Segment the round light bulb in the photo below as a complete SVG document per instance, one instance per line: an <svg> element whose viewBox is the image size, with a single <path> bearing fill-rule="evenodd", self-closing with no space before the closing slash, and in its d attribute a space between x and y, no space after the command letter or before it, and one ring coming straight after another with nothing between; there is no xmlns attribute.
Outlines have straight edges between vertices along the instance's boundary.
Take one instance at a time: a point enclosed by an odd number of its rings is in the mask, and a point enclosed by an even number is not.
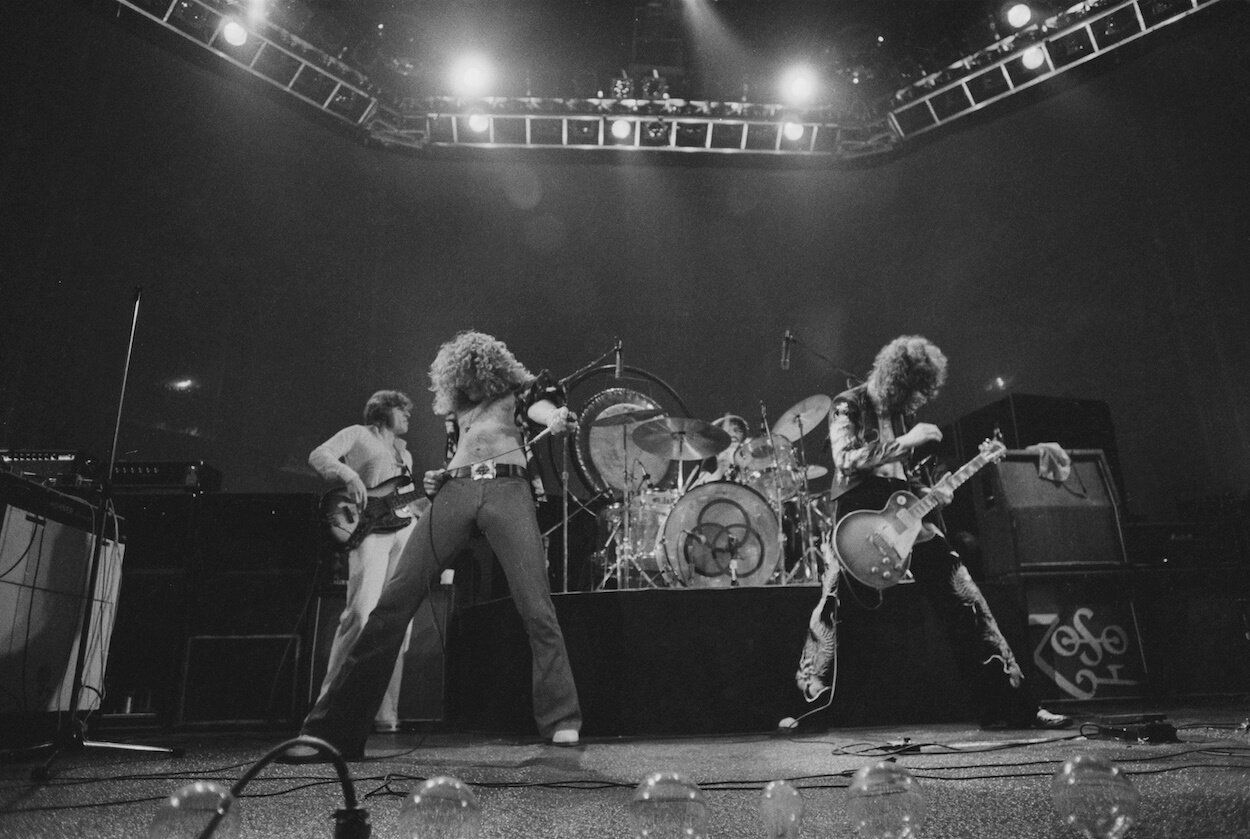
<svg viewBox="0 0 1250 839"><path fill-rule="evenodd" d="M1041 67L1045 62L1045 54L1041 46L1034 46L1026 50L1022 57L1023 66L1027 69L1031 70L1035 70Z"/></svg>
<svg viewBox="0 0 1250 839"><path fill-rule="evenodd" d="M1007 10L1007 19L1009 24L1013 27L1018 29L1023 27L1029 23L1033 16L1032 10L1026 3L1015 3Z"/></svg>
<svg viewBox="0 0 1250 839"><path fill-rule="evenodd" d="M241 46L247 42L248 38L248 32L240 23L234 20L229 20L222 28L222 35L226 42L233 46Z"/></svg>
<svg viewBox="0 0 1250 839"><path fill-rule="evenodd" d="M924 797L916 780L907 769L893 762L883 761L863 767L857 771L847 792L847 811L853 826L860 836L866 839L911 839L924 819L926 808Z"/></svg>
<svg viewBox="0 0 1250 839"><path fill-rule="evenodd" d="M213 834L215 839L233 839L241 835L241 818L238 805L229 789L212 781L197 781L180 788L169 796L160 806L149 828L148 839L198 839L212 820L220 814L220 819Z"/></svg>
<svg viewBox="0 0 1250 839"><path fill-rule="evenodd" d="M763 790L759 802L759 810L765 829L764 835L770 839L794 839L800 835L801 823L804 807L802 796L796 788L784 779L767 783Z"/></svg>
<svg viewBox="0 0 1250 839"><path fill-rule="evenodd" d="M399 835L405 839L473 839L479 835L481 820L481 807L472 790L460 780L449 776L438 776L425 781L409 794L399 816Z"/></svg>
<svg viewBox="0 0 1250 839"><path fill-rule="evenodd" d="M1057 812L1062 820L1087 839L1117 839L1125 834L1137 818L1141 796L1127 777L1109 761L1096 756L1078 755L1066 761L1053 776L1051 788L1052 799Z"/></svg>
<svg viewBox="0 0 1250 839"><path fill-rule="evenodd" d="M707 818L706 800L699 786L681 774L672 772L656 772L647 776L636 788L630 807L630 812L638 839L698 839L704 835Z"/></svg>

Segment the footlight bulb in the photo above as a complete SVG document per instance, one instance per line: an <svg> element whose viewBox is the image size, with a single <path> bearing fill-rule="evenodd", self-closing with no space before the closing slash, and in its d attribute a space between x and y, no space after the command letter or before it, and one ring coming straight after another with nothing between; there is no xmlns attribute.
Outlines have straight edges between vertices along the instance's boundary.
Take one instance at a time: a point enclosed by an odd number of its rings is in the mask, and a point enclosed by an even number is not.
<svg viewBox="0 0 1250 839"><path fill-rule="evenodd" d="M1078 755L1066 761L1053 776L1051 790L1053 803L1060 818L1086 839L1116 839L1125 835L1137 818L1141 796L1128 778L1111 762L1100 757L1088 755Z"/></svg>
<svg viewBox="0 0 1250 839"><path fill-rule="evenodd" d="M438 776L425 781L409 794L399 816L399 836L403 839L475 839L479 834L481 822L481 807L472 790L459 779L448 776Z"/></svg>
<svg viewBox="0 0 1250 839"><path fill-rule="evenodd" d="M656 772L646 776L636 789L629 808L637 839L698 839L705 836L707 809L705 797L698 785L681 774L672 772Z"/></svg>
<svg viewBox="0 0 1250 839"><path fill-rule="evenodd" d="M796 839L800 834L804 803L801 795L795 787L785 780L776 780L768 783L763 789L759 803L759 810L764 826L764 836L770 839Z"/></svg>
<svg viewBox="0 0 1250 839"><path fill-rule="evenodd" d="M891 761L883 761L860 768L855 774L847 792L847 810L852 824L859 836L865 839L909 839L915 835L925 816L926 804L918 783L907 769Z"/></svg>
<svg viewBox="0 0 1250 839"><path fill-rule="evenodd" d="M198 839L214 819L219 818L216 827L211 836L215 839L234 839L241 835L241 818L238 805L228 788L211 781L197 781L180 788L163 801L150 826L148 834L149 839Z"/></svg>

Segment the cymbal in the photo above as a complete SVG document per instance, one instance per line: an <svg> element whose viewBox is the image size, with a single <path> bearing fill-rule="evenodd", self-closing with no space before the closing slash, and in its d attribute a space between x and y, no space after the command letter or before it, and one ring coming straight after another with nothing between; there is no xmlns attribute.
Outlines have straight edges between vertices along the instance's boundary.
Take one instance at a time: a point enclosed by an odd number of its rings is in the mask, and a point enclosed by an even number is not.
<svg viewBox="0 0 1250 839"><path fill-rule="evenodd" d="M811 432L824 422L828 415L833 401L829 396L818 394L803 400L792 407L783 414L772 428L772 433L786 438L795 443L803 436Z"/></svg>
<svg viewBox="0 0 1250 839"><path fill-rule="evenodd" d="M700 460L715 455L729 446L732 439L728 433L702 420L682 417L659 417L640 424L632 433L632 439L641 449L674 460Z"/></svg>
<svg viewBox="0 0 1250 839"><path fill-rule="evenodd" d="M665 411L661 409L637 409L599 417L590 424L591 427L599 427L618 426L650 419L664 415Z"/></svg>

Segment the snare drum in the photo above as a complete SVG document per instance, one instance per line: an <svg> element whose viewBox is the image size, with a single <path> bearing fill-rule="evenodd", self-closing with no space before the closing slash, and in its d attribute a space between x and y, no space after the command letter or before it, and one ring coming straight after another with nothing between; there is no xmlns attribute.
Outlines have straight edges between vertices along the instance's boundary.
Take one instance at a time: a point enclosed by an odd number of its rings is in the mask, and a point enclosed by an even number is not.
<svg viewBox="0 0 1250 839"><path fill-rule="evenodd" d="M766 500L751 487L729 482L718 482L697 487L679 498L664 522L659 558L667 572L686 585L696 587L760 586L769 580L777 566L781 553L779 525L776 516Z"/></svg>

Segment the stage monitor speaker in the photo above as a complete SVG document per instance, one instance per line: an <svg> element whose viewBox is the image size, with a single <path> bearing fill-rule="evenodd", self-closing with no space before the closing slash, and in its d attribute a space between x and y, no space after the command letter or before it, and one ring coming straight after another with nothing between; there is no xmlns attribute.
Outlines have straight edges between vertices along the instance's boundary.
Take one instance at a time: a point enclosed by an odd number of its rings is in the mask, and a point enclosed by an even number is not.
<svg viewBox="0 0 1250 839"><path fill-rule="evenodd" d="M0 713L22 714L69 710L81 634L81 617L94 549L91 521L99 511L83 500L34 485L17 486L6 480L0 487L0 681ZM121 579L124 545L107 537L102 545L89 631L79 710L96 710L99 706ZM121 524L114 518L108 525L115 536Z"/></svg>
<svg viewBox="0 0 1250 839"><path fill-rule="evenodd" d="M977 455L979 444L999 432L1008 449L1023 449L1040 442L1055 442L1067 449L1095 449L1103 451L1119 494L1123 497L1124 490L1110 409L1104 401L1023 394L1012 394L978 409L955 421L957 443L955 455L963 462Z"/></svg>
<svg viewBox="0 0 1250 839"><path fill-rule="evenodd" d="M983 470L971 483L984 576L993 577L1033 570L1056 570L1123 566L1125 559L1115 491L1103 453L1097 450L1071 450L1072 470L1067 480L1060 485L1038 476L1038 454L1010 449L1002 460Z"/></svg>
<svg viewBox="0 0 1250 839"><path fill-rule="evenodd" d="M1024 574L987 582L982 587L993 611L1040 700L1113 700L1147 696L1150 690L1138 622L1138 608L1130 575L1124 571Z"/></svg>
<svg viewBox="0 0 1250 839"><path fill-rule="evenodd" d="M189 638L184 659L184 670L178 720L182 724L213 723L260 723L291 722L296 719L297 666L300 652L299 635L235 635L213 636L200 635Z"/></svg>
<svg viewBox="0 0 1250 839"><path fill-rule="evenodd" d="M408 648L404 655L404 672L399 703L399 717L403 722L432 722L445 720L446 671L445 654L449 622L454 603L454 585L436 585L416 613ZM317 699L327 669L331 645L345 601L344 591L340 590L318 597L314 616L312 660L308 672L307 696L310 706Z"/></svg>

